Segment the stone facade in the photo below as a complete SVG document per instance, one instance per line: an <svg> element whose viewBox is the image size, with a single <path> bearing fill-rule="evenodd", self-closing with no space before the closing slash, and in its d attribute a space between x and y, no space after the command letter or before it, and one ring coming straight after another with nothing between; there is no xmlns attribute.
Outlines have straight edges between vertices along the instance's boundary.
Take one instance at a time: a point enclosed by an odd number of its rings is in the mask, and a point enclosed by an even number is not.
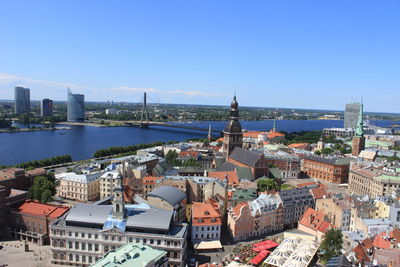
<svg viewBox="0 0 400 267"><path fill-rule="evenodd" d="M328 158L313 156L308 156L303 159L303 170L306 175L312 178L315 178L326 181L339 184L348 182L350 164L350 160L347 158Z"/></svg>

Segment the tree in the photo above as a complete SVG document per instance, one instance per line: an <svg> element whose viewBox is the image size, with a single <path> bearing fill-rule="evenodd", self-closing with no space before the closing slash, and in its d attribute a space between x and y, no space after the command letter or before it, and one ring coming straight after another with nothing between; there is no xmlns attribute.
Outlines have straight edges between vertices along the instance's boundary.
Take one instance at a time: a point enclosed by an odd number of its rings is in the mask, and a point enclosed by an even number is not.
<svg viewBox="0 0 400 267"><path fill-rule="evenodd" d="M262 192L274 189L279 189L279 186L274 179L268 178L261 178L257 181L257 185L258 191Z"/></svg>
<svg viewBox="0 0 400 267"><path fill-rule="evenodd" d="M321 151L319 150L315 151L314 154L318 156L321 155Z"/></svg>
<svg viewBox="0 0 400 267"><path fill-rule="evenodd" d="M330 154L334 151L330 148L323 148L322 150L321 148L321 153L324 155Z"/></svg>
<svg viewBox="0 0 400 267"><path fill-rule="evenodd" d="M52 194L53 196L56 192L55 187L55 183L50 180L46 177L40 176L34 178L34 184L29 188L28 193L28 197L39 201L42 203L46 203L51 200Z"/></svg>
<svg viewBox="0 0 400 267"><path fill-rule="evenodd" d="M321 244L320 249L323 253L321 260L326 263L330 259L339 255L342 248L342 244L343 242L342 237L342 233L340 229L332 228L328 230Z"/></svg>
<svg viewBox="0 0 400 267"><path fill-rule="evenodd" d="M172 163L177 160L178 156L179 156L177 152L174 150L169 150L165 157L168 163Z"/></svg>

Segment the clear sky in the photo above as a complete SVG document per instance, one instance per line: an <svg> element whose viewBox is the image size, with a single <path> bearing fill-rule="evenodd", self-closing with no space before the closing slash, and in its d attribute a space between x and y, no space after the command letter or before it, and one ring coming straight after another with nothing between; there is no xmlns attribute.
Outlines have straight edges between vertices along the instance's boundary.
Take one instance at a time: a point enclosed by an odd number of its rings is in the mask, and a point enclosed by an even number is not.
<svg viewBox="0 0 400 267"><path fill-rule="evenodd" d="M344 104L359 99L363 95L366 111L400 112L400 0L283 0L237 1L195 0L89 1L58 0L44 1L30 1L0 0L0 99L13 99L13 86L24 85L31 88L31 99L51 98L57 100L66 100L67 85L75 93L83 93L88 101L107 100L135 102L141 100L143 91L148 91L150 102L206 104L228 105L235 90L240 105L253 106L334 109L344 110Z"/></svg>

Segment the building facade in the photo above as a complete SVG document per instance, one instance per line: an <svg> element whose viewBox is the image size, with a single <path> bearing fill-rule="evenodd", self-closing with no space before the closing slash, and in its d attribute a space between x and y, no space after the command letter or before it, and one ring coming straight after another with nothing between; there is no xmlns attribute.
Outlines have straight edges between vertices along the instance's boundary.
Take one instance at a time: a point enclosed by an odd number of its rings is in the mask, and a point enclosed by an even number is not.
<svg viewBox="0 0 400 267"><path fill-rule="evenodd" d="M59 184L56 188L56 196L60 197L80 201L82 202L98 200L100 196L100 176L104 173L86 174L81 174L79 175L75 173L70 172L57 175L55 177L59 180Z"/></svg>
<svg viewBox="0 0 400 267"><path fill-rule="evenodd" d="M67 108L67 119L69 122L73 122L84 121L85 119L85 108L84 95L82 94L73 94L69 89L68 92L68 96L67 94L68 99Z"/></svg>
<svg viewBox="0 0 400 267"><path fill-rule="evenodd" d="M350 227L351 215L351 206L346 201L338 199L332 198L324 198L316 200L316 210L323 212L327 217L328 221L339 229L343 231L349 231Z"/></svg>
<svg viewBox="0 0 400 267"><path fill-rule="evenodd" d="M230 115L230 119L226 125L223 132L224 136L223 149L223 153L225 158L228 158L236 146L241 148L243 145L243 136L242 129L241 125L239 121L239 114L238 103L236 100L236 95L235 95L233 100L231 103Z"/></svg>
<svg viewBox="0 0 400 267"><path fill-rule="evenodd" d="M326 181L339 184L348 182L350 163L350 158L340 158L334 157L326 158L328 157L310 156L306 156L303 160L303 170L306 175L312 178L315 178Z"/></svg>
<svg viewBox="0 0 400 267"><path fill-rule="evenodd" d="M43 99L40 104L40 108L41 116L44 117L48 117L53 115L53 101L49 99Z"/></svg>
<svg viewBox="0 0 400 267"><path fill-rule="evenodd" d="M283 219L283 223L284 227L291 227L295 226L304 213L306 209L310 207L315 209L315 202L309 188L305 187L301 188L297 188L288 190L283 190L277 193L283 205L284 211Z"/></svg>
<svg viewBox="0 0 400 267"><path fill-rule="evenodd" d="M11 232L14 236L16 238L41 245L49 244L49 225L68 211L68 207L45 204L38 202L40 201L28 200L17 208L11 211L11 215L10 218L12 222L10 224Z"/></svg>
<svg viewBox="0 0 400 267"><path fill-rule="evenodd" d="M14 101L15 114L31 113L30 112L30 89L22 87L15 87L14 89L15 103Z"/></svg>
<svg viewBox="0 0 400 267"><path fill-rule="evenodd" d="M300 159L298 156L288 155L281 155L267 154L266 157L267 163L271 165L271 164L277 167L281 173L282 180L283 179L295 179L299 178L300 170Z"/></svg>
<svg viewBox="0 0 400 267"><path fill-rule="evenodd" d="M207 203L195 202L192 205L192 221L191 219L192 227L192 231L191 238L193 243L199 243L203 241L209 241L220 240L222 223L221 219L221 215L218 210L214 208L210 202Z"/></svg>

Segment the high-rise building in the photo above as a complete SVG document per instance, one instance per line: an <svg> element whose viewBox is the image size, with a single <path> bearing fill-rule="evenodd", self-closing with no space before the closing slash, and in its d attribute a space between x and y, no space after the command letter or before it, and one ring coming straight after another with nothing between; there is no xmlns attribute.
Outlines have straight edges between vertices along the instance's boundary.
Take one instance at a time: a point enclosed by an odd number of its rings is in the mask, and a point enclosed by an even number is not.
<svg viewBox="0 0 400 267"><path fill-rule="evenodd" d="M357 156L359 155L361 151L365 149L365 140L363 126L363 106L364 105L360 104L359 114L356 128L355 135L352 140L352 156Z"/></svg>
<svg viewBox="0 0 400 267"><path fill-rule="evenodd" d="M224 136L223 149L223 153L226 159L227 158L228 158L236 146L241 148L243 144L243 136L242 129L241 125L239 121L239 116L238 103L236 100L236 95L235 95L233 100L231 103L230 115L230 119L226 125L224 130L223 132Z"/></svg>
<svg viewBox="0 0 400 267"><path fill-rule="evenodd" d="M72 93L68 88L68 94L67 115L67 120L70 122L84 121L85 117L85 110L84 95L82 94L72 94Z"/></svg>
<svg viewBox="0 0 400 267"><path fill-rule="evenodd" d="M30 111L30 89L22 87L15 87L15 112L16 114L29 113Z"/></svg>
<svg viewBox="0 0 400 267"><path fill-rule="evenodd" d="M344 128L347 128L356 129L357 125L357 122L359 118L359 112L361 105L360 103L351 103L345 105L344 124Z"/></svg>
<svg viewBox="0 0 400 267"><path fill-rule="evenodd" d="M41 111L41 116L44 117L52 116L53 114L53 101L49 99L43 99L41 102L41 107L40 105Z"/></svg>

